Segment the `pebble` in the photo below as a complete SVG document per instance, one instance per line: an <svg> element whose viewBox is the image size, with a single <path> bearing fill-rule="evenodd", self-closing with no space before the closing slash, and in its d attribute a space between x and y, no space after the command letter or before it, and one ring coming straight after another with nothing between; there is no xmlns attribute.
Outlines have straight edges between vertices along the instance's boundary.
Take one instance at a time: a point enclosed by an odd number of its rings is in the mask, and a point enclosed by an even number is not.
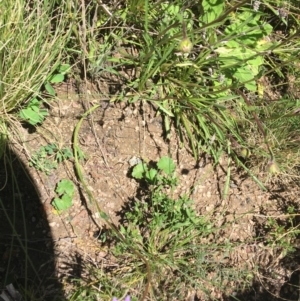
<svg viewBox="0 0 300 301"><path fill-rule="evenodd" d="M212 211L214 209L214 205L212 204L209 205L205 207L206 211Z"/></svg>
<svg viewBox="0 0 300 301"><path fill-rule="evenodd" d="M142 160L139 158L135 156L134 156L128 160L129 165L132 167L140 163L142 163Z"/></svg>

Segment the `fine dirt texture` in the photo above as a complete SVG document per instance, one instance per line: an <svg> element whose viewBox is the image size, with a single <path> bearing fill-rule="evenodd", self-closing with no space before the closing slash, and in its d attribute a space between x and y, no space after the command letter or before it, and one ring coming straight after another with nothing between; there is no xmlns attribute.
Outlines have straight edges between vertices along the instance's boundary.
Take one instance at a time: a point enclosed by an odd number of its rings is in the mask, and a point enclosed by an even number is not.
<svg viewBox="0 0 300 301"><path fill-rule="evenodd" d="M259 179L265 184L269 191L263 191L246 173L231 165L230 190L224 195L225 182L227 178L227 160L225 156L216 167L210 158L204 155L197 162L185 148L181 147L175 132L171 132L169 141L164 140L163 120L154 107L145 102L133 104L121 103L110 103L95 92L95 88L91 84L80 95L71 82L57 88L57 100L48 102L50 115L38 130L22 129L25 148L18 150L38 190L41 203L51 229L55 259L56 277L61 280L82 275L81 262L90 261L96 264L104 264L107 251L98 244L97 235L104 224L95 205L90 203L84 194L79 183L71 208L59 214L54 209L51 203L55 195L55 189L59 180L68 178L77 183L72 160L63 162L48 175L37 171L34 167L28 167L28 159L40 146L55 142L61 147L72 147L72 137L74 129L82 114L93 105L100 104L100 107L84 120L79 133L79 143L85 159L80 161L83 168L84 178L102 210L108 214L117 225L119 218L117 214L130 198L136 197L138 185L130 175L133 162L137 159L156 162L163 156L171 156L176 164L180 183L174 194L188 194L193 201L196 211L200 214L213 213L215 218L221 225L227 222L232 223L232 228L223 236L240 243L240 248L236 250L231 259L237 266L247 264L250 268L260 264L254 288L243 296L235 295L242 300L276 300L281 297L296 301L299 296L297 290L290 290L289 280L294 284L299 283L299 263L294 256L292 262L281 252L262 243L248 245L247 241L252 237L263 234L266 216L280 217L289 205L299 209L298 188L289 184L288 189L282 183L281 179L268 179L268 175L262 170Z"/></svg>

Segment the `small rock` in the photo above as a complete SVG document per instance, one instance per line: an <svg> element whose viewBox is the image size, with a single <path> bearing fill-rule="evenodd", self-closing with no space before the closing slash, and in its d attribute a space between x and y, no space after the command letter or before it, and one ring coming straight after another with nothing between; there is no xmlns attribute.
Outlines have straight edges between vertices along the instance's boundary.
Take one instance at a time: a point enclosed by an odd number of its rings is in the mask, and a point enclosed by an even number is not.
<svg viewBox="0 0 300 301"><path fill-rule="evenodd" d="M142 163L142 160L139 158L135 156L134 156L128 160L128 162L130 166L131 167L132 167L140 163Z"/></svg>
<svg viewBox="0 0 300 301"><path fill-rule="evenodd" d="M237 188L238 187L235 183L231 181L230 183L230 187L233 188Z"/></svg>
<svg viewBox="0 0 300 301"><path fill-rule="evenodd" d="M214 209L214 205L212 204L209 205L205 207L206 211L212 211Z"/></svg>

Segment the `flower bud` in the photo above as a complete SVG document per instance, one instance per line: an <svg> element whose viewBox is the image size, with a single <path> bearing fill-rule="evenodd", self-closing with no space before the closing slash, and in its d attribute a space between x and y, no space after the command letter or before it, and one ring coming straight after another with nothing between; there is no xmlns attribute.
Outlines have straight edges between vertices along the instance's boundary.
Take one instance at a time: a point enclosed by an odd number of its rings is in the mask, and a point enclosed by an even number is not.
<svg viewBox="0 0 300 301"><path fill-rule="evenodd" d="M240 156L245 159L249 158L251 154L250 150L246 148L242 148L240 151Z"/></svg>
<svg viewBox="0 0 300 301"><path fill-rule="evenodd" d="M267 171L272 174L276 174L280 172L280 171L279 167L275 161L270 161L267 166Z"/></svg>
<svg viewBox="0 0 300 301"><path fill-rule="evenodd" d="M179 45L179 48L180 52L185 53L190 53L193 47L193 45L189 38L186 38L182 39Z"/></svg>

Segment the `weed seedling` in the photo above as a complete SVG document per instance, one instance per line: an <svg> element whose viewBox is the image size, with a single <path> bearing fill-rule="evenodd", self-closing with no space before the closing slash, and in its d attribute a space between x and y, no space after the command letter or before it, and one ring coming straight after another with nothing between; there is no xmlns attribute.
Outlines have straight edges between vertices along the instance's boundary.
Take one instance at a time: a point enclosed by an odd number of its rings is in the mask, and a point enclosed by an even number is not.
<svg viewBox="0 0 300 301"><path fill-rule="evenodd" d="M53 199L52 204L53 206L58 212L66 210L72 206L72 201L74 194L74 183L69 180L64 179L59 182L55 191L56 192L58 196Z"/></svg>
<svg viewBox="0 0 300 301"><path fill-rule="evenodd" d="M52 85L52 84L61 83L64 81L65 77L65 75L69 73L71 69L71 66L68 64L61 64L54 73L50 76L48 78L44 85L46 90L49 94L49 95L54 97L55 95L55 91Z"/></svg>
<svg viewBox="0 0 300 301"><path fill-rule="evenodd" d="M125 210L123 220L119 228L124 240L117 242L111 252L121 261L125 256L127 267L133 274L122 277L123 284L132 279L146 279L145 274L141 274L139 258L134 255L132 247L146 258L151 268L152 278L152 287L156 287L158 291L164 291L159 299L170 300L184 299L184 292L186 287L193 287L207 293L210 290L205 287L206 279L210 278L209 284L212 288L223 287L222 279L246 279L246 272L238 271L227 264L226 269L222 269L222 258L226 258L234 245L227 241L223 244L217 238L223 230L215 225L212 217L199 215L194 208L193 201L185 195L174 198L170 192L177 186L178 179L175 173L175 165L172 159L168 157L162 157L154 167L150 167L147 163L140 163L135 166L131 174L143 185L144 194L140 200L135 199L131 206ZM215 237L216 239L211 242L210 237ZM218 259L211 254L218 254ZM182 295L174 295L180 291Z"/></svg>
<svg viewBox="0 0 300 301"><path fill-rule="evenodd" d="M34 98L30 100L25 108L21 109L19 113L19 117L23 120L34 126L38 124L41 124L48 115L48 111L46 109L42 109L41 106L42 102L39 98Z"/></svg>
<svg viewBox="0 0 300 301"><path fill-rule="evenodd" d="M175 169L175 165L172 159L168 157L162 157L157 164L157 168L152 168L147 165L147 164L142 162L138 164L133 168L132 175L135 179L139 179L137 180L143 179L149 184L155 185L167 184L171 186L176 186L177 180L177 179L174 173Z"/></svg>
<svg viewBox="0 0 300 301"><path fill-rule="evenodd" d="M279 248L283 251L284 256L290 253L295 252L295 241L300 233L299 225L295 224L295 209L292 205L287 208L288 218L284 221L277 220L277 219L270 216L265 224L265 228L267 231L266 240L268 245L274 249Z"/></svg>
<svg viewBox="0 0 300 301"><path fill-rule="evenodd" d="M36 169L45 173L48 175L52 172L51 171L57 168L59 163L64 162L62 161L70 159L73 157L71 149L67 147L60 149L58 147L55 143L52 143L45 146L41 146L38 151L34 152L31 158L29 165L35 167Z"/></svg>

